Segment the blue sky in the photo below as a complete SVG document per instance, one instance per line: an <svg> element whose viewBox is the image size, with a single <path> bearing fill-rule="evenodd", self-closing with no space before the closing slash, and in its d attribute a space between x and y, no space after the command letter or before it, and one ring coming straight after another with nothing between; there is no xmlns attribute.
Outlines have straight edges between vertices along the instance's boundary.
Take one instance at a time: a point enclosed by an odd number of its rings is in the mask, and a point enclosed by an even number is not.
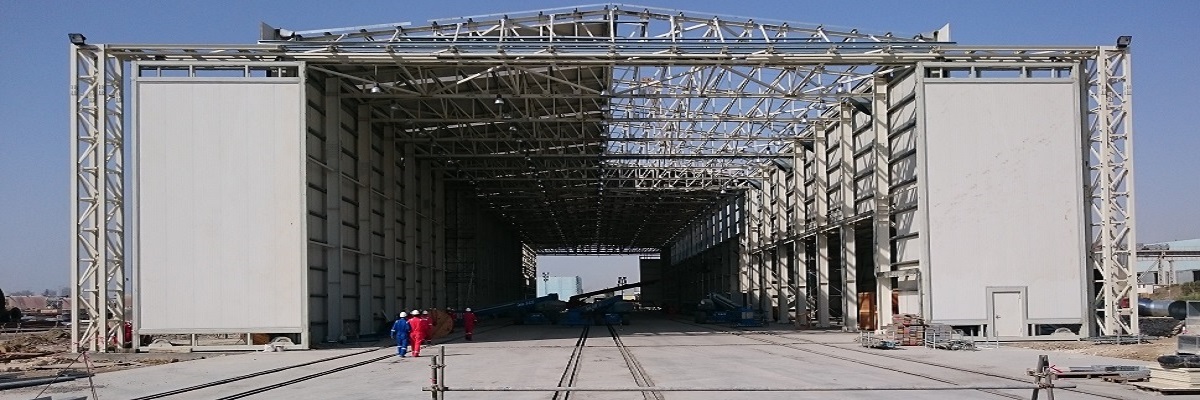
<svg viewBox="0 0 1200 400"><path fill-rule="evenodd" d="M8 290L55 288L66 285L69 274L68 46L66 32L84 32L91 43L252 43L258 36L259 22L299 30L408 21L419 23L428 19L586 4L592 1L399 1L387 2L294 0L286 2L203 1L191 2L135 1L76 2L2 1L0 6L0 55L0 197L0 288ZM951 23L955 41L966 44L1063 45L1111 44L1118 35L1133 35L1138 238L1141 243L1200 237L1200 135L1191 119L1200 107L1200 81L1188 72L1200 62L1195 39L1200 36L1200 27L1193 19L1200 14L1200 2L1056 1L924 1L886 2L688 1L640 1L636 4L863 29L867 31L924 32ZM619 275L636 276L636 257L543 258L543 269L557 275L583 275L586 287L602 287Z"/></svg>

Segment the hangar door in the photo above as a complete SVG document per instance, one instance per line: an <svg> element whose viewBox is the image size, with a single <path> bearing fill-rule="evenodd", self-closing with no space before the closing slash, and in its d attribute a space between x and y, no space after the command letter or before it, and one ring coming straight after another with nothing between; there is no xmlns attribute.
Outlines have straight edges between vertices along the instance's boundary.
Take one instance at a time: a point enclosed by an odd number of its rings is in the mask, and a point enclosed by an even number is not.
<svg viewBox="0 0 1200 400"><path fill-rule="evenodd" d="M242 68L207 72L219 76L206 76L189 67L173 74L139 72L134 79L135 167L136 325L140 334L181 333L303 333L306 319L304 209L303 88L301 77L283 77Z"/></svg>

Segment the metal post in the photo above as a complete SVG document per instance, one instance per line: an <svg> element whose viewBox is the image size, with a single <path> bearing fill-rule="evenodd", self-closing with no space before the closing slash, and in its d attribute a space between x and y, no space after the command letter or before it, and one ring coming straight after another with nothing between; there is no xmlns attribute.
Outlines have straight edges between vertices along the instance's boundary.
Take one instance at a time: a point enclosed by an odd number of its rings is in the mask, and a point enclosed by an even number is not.
<svg viewBox="0 0 1200 400"><path fill-rule="evenodd" d="M326 271L326 338L326 342L336 342L342 340L344 326L342 310L343 246L342 234L343 218L341 208L343 201L341 192L343 185L341 154L342 127L341 122L341 82L339 77L327 77L325 81L324 104L325 118L323 128L325 136L325 152L329 167L326 171L326 230L327 244L325 261Z"/></svg>
<svg viewBox="0 0 1200 400"><path fill-rule="evenodd" d="M840 228L840 250L842 286L841 291L843 315L842 320L844 329L853 331L858 329L858 315L859 303L857 287L856 230L854 225L845 221L855 214L856 186L855 178L858 174L855 167L854 110L848 103L842 102L839 111L840 115L838 152L840 156L838 171L839 192L841 197L840 212L841 219Z"/></svg>
<svg viewBox="0 0 1200 400"><path fill-rule="evenodd" d="M830 321L829 253L827 235L821 232L829 221L828 186L828 163L826 127L820 123L814 126L815 141L813 154L814 166L814 179L813 192L815 209L815 226L818 231L815 236L815 248L817 284L817 325L822 328L829 327Z"/></svg>
<svg viewBox="0 0 1200 400"><path fill-rule="evenodd" d="M1090 170L1088 200L1092 207L1089 258L1093 270L1100 273L1095 301L1095 322L1102 334L1113 335L1120 333L1138 334L1137 287L1133 181L1132 114L1132 92L1129 48L1101 47L1088 72L1088 140L1086 160ZM1128 308L1120 307L1123 301L1128 301ZM1128 321L1122 320L1124 315L1128 315Z"/></svg>
<svg viewBox="0 0 1200 400"><path fill-rule="evenodd" d="M438 367L439 363L438 359L441 353L430 358L430 370L431 374L430 378L431 386L430 384L431 398L434 399L439 399L440 393L440 389L438 375Z"/></svg>
<svg viewBox="0 0 1200 400"><path fill-rule="evenodd" d="M445 357L445 346L439 346L439 352L437 359L436 379L437 378L436 386L439 390L437 391L436 400L444 400L444 393L446 389L444 372L446 366Z"/></svg>
<svg viewBox="0 0 1200 400"><path fill-rule="evenodd" d="M889 137L890 129L889 85L887 78L879 77L874 82L872 116L874 139L872 143L874 156L874 201L875 205L873 233L874 255L874 272L876 276L876 328L884 326L891 315L893 286L891 277L882 277L878 274L892 271L891 242L891 197L890 189L892 180L890 176L891 154Z"/></svg>

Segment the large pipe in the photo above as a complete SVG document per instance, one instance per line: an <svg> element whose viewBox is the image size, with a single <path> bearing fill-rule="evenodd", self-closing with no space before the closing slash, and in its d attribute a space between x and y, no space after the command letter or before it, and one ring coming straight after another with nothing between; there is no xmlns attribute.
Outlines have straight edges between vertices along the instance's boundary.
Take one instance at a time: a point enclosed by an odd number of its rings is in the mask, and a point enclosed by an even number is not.
<svg viewBox="0 0 1200 400"><path fill-rule="evenodd" d="M1145 298L1139 298L1138 303L1139 315L1158 317L1171 317L1180 320L1186 319L1187 313L1186 301L1176 300L1153 300Z"/></svg>

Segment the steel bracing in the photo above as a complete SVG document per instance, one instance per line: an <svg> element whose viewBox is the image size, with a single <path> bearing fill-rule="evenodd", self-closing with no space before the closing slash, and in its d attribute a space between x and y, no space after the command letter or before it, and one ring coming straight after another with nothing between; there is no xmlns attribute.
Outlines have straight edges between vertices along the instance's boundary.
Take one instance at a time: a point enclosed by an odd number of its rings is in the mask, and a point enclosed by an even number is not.
<svg viewBox="0 0 1200 400"><path fill-rule="evenodd" d="M1088 149L1087 161L1089 182L1087 195L1091 209L1089 261L1093 267L1096 291L1095 295L1096 323L1104 333L1138 333L1136 246L1133 185L1132 92L1129 49L1102 48L1094 58L1087 61L1088 83L1087 107Z"/></svg>
<svg viewBox="0 0 1200 400"><path fill-rule="evenodd" d="M715 210L768 183L764 169L794 164L815 139L816 127L837 123L839 106L878 101L866 88L880 78L924 62L1083 63L1091 70L1089 97L1090 156L1093 256L1097 287L1097 321L1103 333L1136 332L1136 324L1120 319L1119 299L1132 296L1132 188L1127 50L1103 47L967 46L949 43L947 30L919 35L899 35L623 5L596 6L434 20L420 25L408 23L298 31L265 27L259 43L246 45L86 45L73 47L72 108L74 230L73 309L90 322L77 324L72 337L77 348L103 349L97 338L107 337L124 317L124 197L130 189L123 186L125 68L133 62L186 64L189 70L220 69L283 61L304 63L308 77L336 80L340 98L368 106L370 123L395 129L397 146L412 145L413 156L445 174L448 189L467 191L520 234L521 240L536 254L655 254L676 244L705 222ZM825 214L791 218L811 224L831 218ZM775 226L804 231L805 225L777 222Z"/></svg>
<svg viewBox="0 0 1200 400"><path fill-rule="evenodd" d="M124 342L124 330L119 328L125 317L126 262L125 257L125 189L124 92L124 62L109 55L104 46L71 49L71 88L72 222L71 314L73 323L71 328L72 348L103 351L108 341Z"/></svg>

